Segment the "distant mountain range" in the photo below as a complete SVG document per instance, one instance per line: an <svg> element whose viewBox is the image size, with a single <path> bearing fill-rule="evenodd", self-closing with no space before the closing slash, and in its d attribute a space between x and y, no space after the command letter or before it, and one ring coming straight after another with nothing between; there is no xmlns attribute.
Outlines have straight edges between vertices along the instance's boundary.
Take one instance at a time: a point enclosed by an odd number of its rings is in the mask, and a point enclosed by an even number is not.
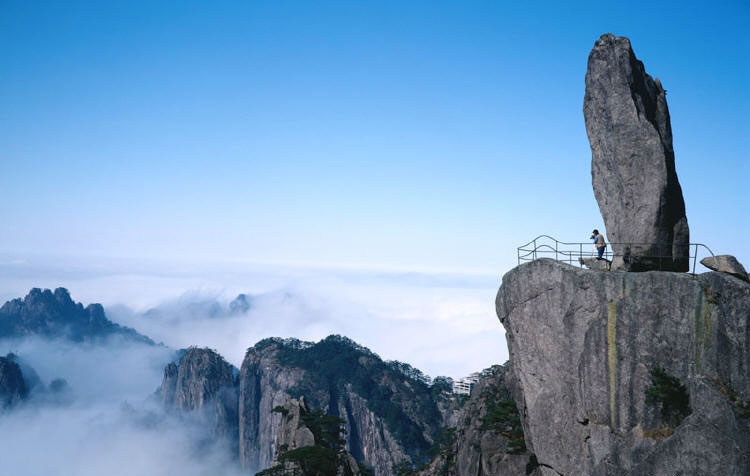
<svg viewBox="0 0 750 476"><path fill-rule="evenodd" d="M486 415L510 394L505 371L484 372L485 390L469 399L452 393L451 379L443 377L433 380L405 362L383 361L377 354L345 337L332 335L316 343L269 337L249 348L239 372L213 350L194 347L177 352L177 361L165 363L163 382L154 382L155 394L166 410L205 429L207 441L222 441L236 459L237 467L250 474L256 471L275 476L321 474L310 461L310 457L326 459L339 475L366 476L415 475L420 467L424 475L443 474L447 468L454 468L457 452L471 467L487 465L508 453L524 466L530 460L524 446L519 446L503 421L489 426ZM0 339L38 336L76 343L106 344L112 337L154 346L152 339L108 320L101 305L75 303L66 289L44 290L33 288L25 298L8 301L0 309ZM10 409L26 400L39 380L32 368L23 365L15 354L0 358L0 408ZM252 299L240 294L227 308L201 305L192 308L193 314L207 312L210 317L246 312ZM58 379L41 389L54 397L67 383ZM461 434L471 435L470 445L462 445L454 439L457 425ZM487 454L486 443L499 451Z"/></svg>
<svg viewBox="0 0 750 476"><path fill-rule="evenodd" d="M67 289L59 288L54 290L33 288L24 299L16 298L5 303L0 309L0 338L16 338L35 336L66 339L75 342L96 342L115 336L141 343L154 344L151 339L130 328L121 326L108 319L101 304L91 304L85 307L81 304L73 301Z"/></svg>

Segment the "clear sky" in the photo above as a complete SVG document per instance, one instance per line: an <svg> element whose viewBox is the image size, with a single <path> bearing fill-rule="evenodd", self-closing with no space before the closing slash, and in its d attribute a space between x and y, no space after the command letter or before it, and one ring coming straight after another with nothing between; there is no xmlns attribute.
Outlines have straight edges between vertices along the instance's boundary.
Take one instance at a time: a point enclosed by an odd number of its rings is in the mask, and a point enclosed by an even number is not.
<svg viewBox="0 0 750 476"><path fill-rule="evenodd" d="M750 233L747 152L750 147L750 81L750 9L747 2L615 2L389 1L367 2L226 1L34 2L5 0L0 3L0 250L19 257L38 252L76 256L367 265L504 272L515 263L515 247L544 232L566 241L584 241L593 227L604 228L590 185L590 153L582 115L586 59L595 40L605 31L629 37L649 73L660 78L668 92L679 175L685 194L693 240L750 261L746 242Z"/></svg>
<svg viewBox="0 0 750 476"><path fill-rule="evenodd" d="M59 273L81 263L119 263L120 269L157 269L161 262L253 268L252 262L292 266L333 265L350 269L437 270L488 276L481 298L481 312L471 307L463 294L452 301L451 322L470 311L497 329L492 300L500 276L516 264L516 247L543 233L571 242L587 240L592 228L605 228L591 189L590 152L582 112L587 57L597 38L606 31L630 38L637 56L668 91L678 175L684 191L692 241L708 244L716 254L733 254L750 266L750 212L748 154L750 147L750 5L746 2L681 2L327 1L0 1L0 253L2 296L18 296L30 286L66 285L77 300L114 302L125 285L74 288L85 269L74 276ZM23 269L24 263L62 262L54 278L41 267ZM155 293L156 282L141 280L131 296ZM369 290L360 292L374 307L387 296ZM423 292L424 312L432 313L440 301ZM213 282L224 289L248 289L222 278ZM410 299L404 292L391 310ZM474 360L459 371L478 369ZM189 288L202 281L179 281Z"/></svg>

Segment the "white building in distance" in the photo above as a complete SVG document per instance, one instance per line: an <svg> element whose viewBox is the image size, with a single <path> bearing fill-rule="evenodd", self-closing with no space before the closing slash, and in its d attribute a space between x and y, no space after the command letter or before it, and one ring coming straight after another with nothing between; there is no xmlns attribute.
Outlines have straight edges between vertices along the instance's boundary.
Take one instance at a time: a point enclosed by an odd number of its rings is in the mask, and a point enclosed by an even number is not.
<svg viewBox="0 0 750 476"><path fill-rule="evenodd" d="M457 380L453 382L452 390L454 394L466 395L470 395L472 389L479 379L481 374L478 372L474 372L468 376Z"/></svg>

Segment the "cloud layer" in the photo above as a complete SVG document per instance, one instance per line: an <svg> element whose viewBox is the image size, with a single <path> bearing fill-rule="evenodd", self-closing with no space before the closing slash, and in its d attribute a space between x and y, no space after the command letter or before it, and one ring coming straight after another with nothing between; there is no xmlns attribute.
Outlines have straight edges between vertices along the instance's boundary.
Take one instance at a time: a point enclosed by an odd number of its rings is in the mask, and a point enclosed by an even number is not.
<svg viewBox="0 0 750 476"><path fill-rule="evenodd" d="M24 340L0 341L0 353L12 352L35 370L41 382L31 393L29 400L0 415L0 434L5 435L0 450L2 473L35 476L59 475L63 476L136 475L165 476L177 474L192 476L223 474L230 476L239 473L228 448L222 441L205 448L206 435L204 429L191 423L190 419L167 414L151 396L161 380L163 366L175 355L169 349L113 340L103 345L76 345L65 342L29 338ZM63 379L68 383L65 398L51 398L49 386L54 379Z"/></svg>

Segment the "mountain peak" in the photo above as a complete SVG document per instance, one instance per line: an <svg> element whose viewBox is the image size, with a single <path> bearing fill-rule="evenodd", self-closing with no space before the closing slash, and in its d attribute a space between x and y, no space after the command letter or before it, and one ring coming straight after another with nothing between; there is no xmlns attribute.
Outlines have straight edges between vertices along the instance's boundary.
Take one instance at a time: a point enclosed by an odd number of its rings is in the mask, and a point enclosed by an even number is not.
<svg viewBox="0 0 750 476"><path fill-rule="evenodd" d="M140 342L154 344L151 340L132 329L120 326L108 319L101 304L93 303L84 308L83 304L74 302L67 289L60 287L52 291L48 289L32 288L23 299L17 298L7 302L0 308L0 337L23 337L35 335L50 338L64 338L77 342L92 341L117 335Z"/></svg>

